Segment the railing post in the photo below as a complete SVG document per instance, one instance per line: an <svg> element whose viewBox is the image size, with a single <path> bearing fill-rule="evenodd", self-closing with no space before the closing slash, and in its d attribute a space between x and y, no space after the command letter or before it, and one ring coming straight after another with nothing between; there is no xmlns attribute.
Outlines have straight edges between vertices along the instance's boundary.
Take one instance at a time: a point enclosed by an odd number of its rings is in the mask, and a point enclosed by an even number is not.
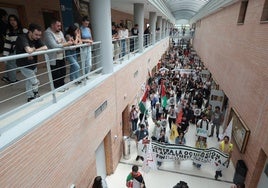
<svg viewBox="0 0 268 188"><path fill-rule="evenodd" d="M57 102L55 90L53 82L53 79L51 70L49 58L47 54L44 54L45 58L46 64L48 75L50 86L52 93L53 103L56 103Z"/></svg>

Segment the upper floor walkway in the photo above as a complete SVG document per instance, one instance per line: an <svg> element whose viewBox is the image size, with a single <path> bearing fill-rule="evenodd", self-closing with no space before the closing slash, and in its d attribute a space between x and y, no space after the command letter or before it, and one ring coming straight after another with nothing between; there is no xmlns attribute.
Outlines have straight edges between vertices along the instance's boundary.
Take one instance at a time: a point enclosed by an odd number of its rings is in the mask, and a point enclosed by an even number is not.
<svg viewBox="0 0 268 188"><path fill-rule="evenodd" d="M20 67L16 67L8 70L0 70L1 79L11 72L15 72L17 80L17 82L12 83L1 80L0 85L0 134L3 140L6 132L16 127L16 125L37 113L43 110L45 110L57 103L58 108L54 108L55 112L61 108L73 102L87 92L98 85L103 80L107 79L110 74L103 74L103 54L101 54L101 50L102 46L101 42L94 42L91 47L92 57L92 67L89 73L85 74L86 65L81 59L81 53L83 49L90 47L85 44L57 49L50 49L45 51L35 52L32 54L21 54L3 57L0 57L0 61L6 64L21 58L29 57L34 55L38 55L37 70L36 76L40 83L38 89L40 97L37 98L27 103L27 93L25 84L27 80L20 72ZM115 72L126 66L134 59L139 56L141 56L148 50L153 50L154 46L158 45L163 39L168 39L169 36L162 36L158 34L156 42L154 45L152 44L151 35L144 35L143 50L141 53L138 48L139 44L139 39L135 36L122 40L113 40L113 60L110 61L113 63L113 71ZM67 72L63 76L66 84L59 88L54 88L52 74L48 57L48 53L61 52L65 52L66 64L64 68ZM66 53L69 51L76 51L77 62L79 65L79 77L75 79L71 80L72 70L71 56ZM185 43L190 37L189 33L184 36L175 36L176 40L184 38ZM1 142L1 148L11 141L7 138L6 142ZM174 40L171 37L170 41ZM43 119L40 116L40 121Z"/></svg>

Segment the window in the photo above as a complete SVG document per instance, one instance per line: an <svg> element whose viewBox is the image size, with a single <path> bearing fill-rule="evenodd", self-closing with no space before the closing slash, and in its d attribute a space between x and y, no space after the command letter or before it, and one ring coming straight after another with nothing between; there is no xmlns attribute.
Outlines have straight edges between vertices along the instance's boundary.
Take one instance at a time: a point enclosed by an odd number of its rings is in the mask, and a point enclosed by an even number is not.
<svg viewBox="0 0 268 188"><path fill-rule="evenodd" d="M245 19L247 7L248 5L248 0L243 0L241 3L240 10L238 18L238 22L236 23L240 24L243 24Z"/></svg>
<svg viewBox="0 0 268 188"><path fill-rule="evenodd" d="M261 18L261 22L264 21L266 21L264 22L268 21L268 0L265 0L265 1L262 14Z"/></svg>

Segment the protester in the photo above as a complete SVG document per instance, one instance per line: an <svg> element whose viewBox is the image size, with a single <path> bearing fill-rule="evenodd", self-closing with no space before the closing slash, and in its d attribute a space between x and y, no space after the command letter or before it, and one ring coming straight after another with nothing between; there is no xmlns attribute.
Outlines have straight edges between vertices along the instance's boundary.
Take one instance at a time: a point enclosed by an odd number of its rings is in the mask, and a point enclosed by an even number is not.
<svg viewBox="0 0 268 188"><path fill-rule="evenodd" d="M136 136L136 143L137 145L141 142L147 139L148 139L149 134L147 129L145 129L145 125L144 124L140 124L140 130L137 130L135 134ZM136 162L137 161L140 159L143 161L144 160L143 155L142 157L139 153L139 150L136 158Z"/></svg>
<svg viewBox="0 0 268 188"><path fill-rule="evenodd" d="M196 142L195 146L196 148L205 149L207 148L207 141L206 137L199 136ZM201 164L197 162L193 162L193 166L194 164L199 170L201 168Z"/></svg>
<svg viewBox="0 0 268 188"><path fill-rule="evenodd" d="M159 137L157 141L161 143L169 143L168 138L166 135L166 134L165 130L161 130ZM157 165L160 167L162 164L162 162L161 161L157 161Z"/></svg>
<svg viewBox="0 0 268 188"><path fill-rule="evenodd" d="M133 105L132 106L130 114L130 119L132 127L132 132L135 133L137 129L137 125L139 117L139 112L136 107L137 106Z"/></svg>
<svg viewBox="0 0 268 188"><path fill-rule="evenodd" d="M179 132L179 136L175 138L175 144L180 145L185 145L186 144L186 140L184 136L184 133L183 132Z"/></svg>
<svg viewBox="0 0 268 188"><path fill-rule="evenodd" d="M126 184L127 188L146 188L145 186L145 182L142 175L138 170L138 166L137 165L133 165L132 168L132 172L130 172L126 179Z"/></svg>
<svg viewBox="0 0 268 188"><path fill-rule="evenodd" d="M218 141L220 140L219 137L219 131L220 127L222 124L224 119L223 115L220 111L220 107L218 105L217 107L216 105L215 110L212 114L211 120L212 124L211 129L211 134L208 136L211 137L213 136L215 127L216 127L216 135L218 139Z"/></svg>
<svg viewBox="0 0 268 188"><path fill-rule="evenodd" d="M233 144L228 141L230 140L229 136L224 136L224 140L220 142L219 146L219 150L226 154L230 155L228 156L227 165L227 167L230 161L230 159L232 155L233 148ZM216 181L220 175L221 178L222 176L222 172L221 170L217 170L215 176Z"/></svg>
<svg viewBox="0 0 268 188"><path fill-rule="evenodd" d="M154 137L154 140L158 140L160 138L160 134L162 130L164 130L162 126L161 127L161 123L162 122L159 121L155 122L154 131L153 129L152 137Z"/></svg>

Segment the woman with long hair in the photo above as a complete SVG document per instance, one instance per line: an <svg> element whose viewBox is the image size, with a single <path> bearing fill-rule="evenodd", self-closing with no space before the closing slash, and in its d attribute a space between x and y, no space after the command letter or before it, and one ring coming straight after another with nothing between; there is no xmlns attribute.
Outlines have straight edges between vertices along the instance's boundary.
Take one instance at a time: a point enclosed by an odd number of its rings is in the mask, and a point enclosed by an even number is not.
<svg viewBox="0 0 268 188"><path fill-rule="evenodd" d="M8 16L8 28L6 34L5 40L4 47L3 55L5 56L14 55L15 53L15 46L16 40L18 36L19 35L27 32L27 29L23 29L23 28L17 16L12 14ZM14 83L18 81L16 77L17 68L16 61L17 60L10 60L5 62L6 66L6 71L2 80L7 83Z"/></svg>
<svg viewBox="0 0 268 188"><path fill-rule="evenodd" d="M70 81L72 81L80 77L80 66L77 60L77 53L76 49L71 49L73 50L67 50L66 53L66 58L67 60L70 64ZM73 25L69 27L66 33L66 41L72 41L74 45L82 44L80 32L79 27L75 26L77 25ZM77 83L79 83L78 81Z"/></svg>

